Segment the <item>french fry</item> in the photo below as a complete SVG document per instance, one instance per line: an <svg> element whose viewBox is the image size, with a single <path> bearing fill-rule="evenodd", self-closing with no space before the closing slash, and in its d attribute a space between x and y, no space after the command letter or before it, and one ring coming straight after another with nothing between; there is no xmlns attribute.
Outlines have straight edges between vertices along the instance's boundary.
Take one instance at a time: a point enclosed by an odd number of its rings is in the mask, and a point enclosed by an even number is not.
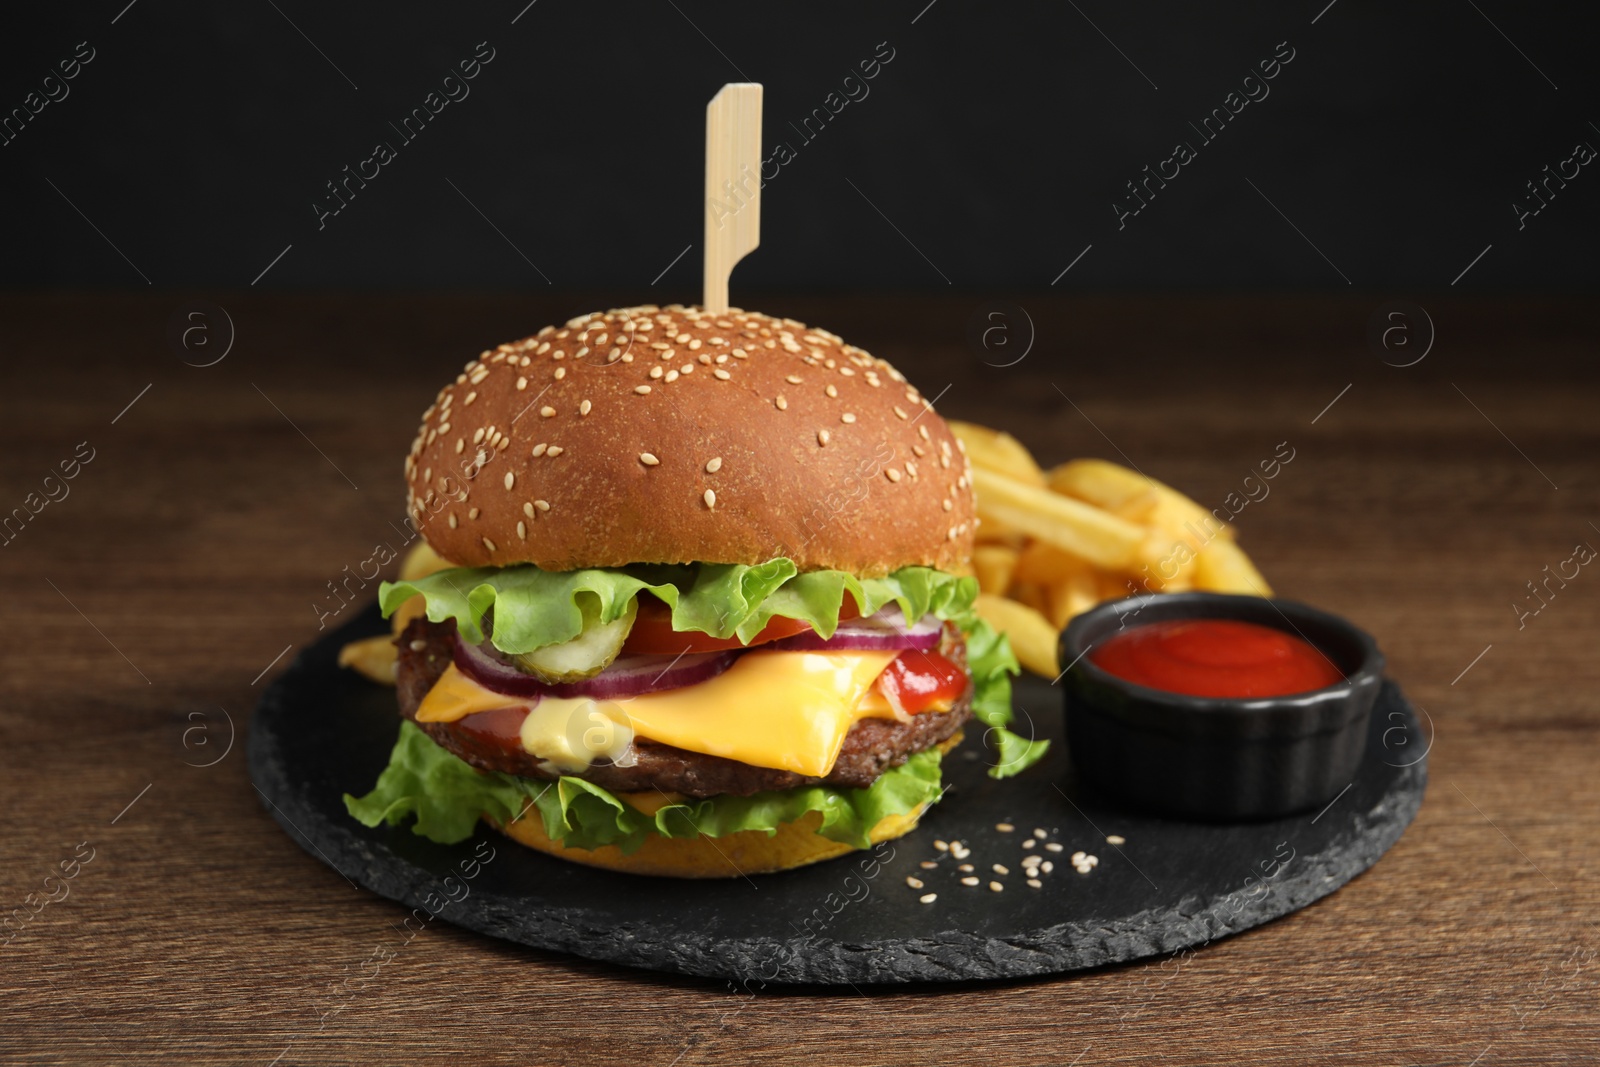
<svg viewBox="0 0 1600 1067"><path fill-rule="evenodd" d="M1132 564L1145 537L1145 529L1081 501L1072 499L978 467L972 473L980 518L992 518L1102 567L1123 568Z"/></svg>
<svg viewBox="0 0 1600 1067"><path fill-rule="evenodd" d="M956 421L951 421L947 424L965 448L972 465L999 473L1033 486L1042 487L1046 484L1044 474L1026 448L1010 434L974 424Z"/></svg>
<svg viewBox="0 0 1600 1067"><path fill-rule="evenodd" d="M1092 571L1092 565L1082 558L1042 541L1032 541L1019 555L1013 577L1015 581L1049 584L1058 583L1078 574Z"/></svg>
<svg viewBox="0 0 1600 1067"><path fill-rule="evenodd" d="M1094 606L1099 600L1096 574L1092 570L1084 569L1046 587L1047 615L1052 624L1059 629L1064 628L1071 619Z"/></svg>
<svg viewBox="0 0 1600 1067"><path fill-rule="evenodd" d="M1058 632L1044 616L1037 611L1015 601L981 592L976 599L975 607L979 616L1008 637L1012 648L1020 663L1030 672L1053 679L1058 672L1057 642Z"/></svg>
<svg viewBox="0 0 1600 1067"><path fill-rule="evenodd" d="M354 669L369 679L380 684L395 685L398 652L390 636L380 635L375 637L354 641L343 646L339 652L338 663L340 667Z"/></svg>
<svg viewBox="0 0 1600 1067"><path fill-rule="evenodd" d="M974 548L973 565L981 591L1002 595L1011 583L1013 573L1017 565L1019 554L1017 549L1005 545L981 544Z"/></svg>
<svg viewBox="0 0 1600 1067"><path fill-rule="evenodd" d="M1248 594L1262 596L1272 596L1272 590L1264 577L1245 553L1235 542L1219 537L1204 546L1197 555L1193 579L1195 588L1216 592Z"/></svg>
<svg viewBox="0 0 1600 1067"><path fill-rule="evenodd" d="M1115 511L1148 492L1155 493L1157 503L1154 511L1144 522L1178 532L1193 527L1196 541L1213 538L1220 531L1225 536L1232 537L1232 526L1221 523L1195 501L1163 483L1110 461L1095 459L1081 459L1067 462L1052 469L1047 476L1047 484L1054 491Z"/></svg>

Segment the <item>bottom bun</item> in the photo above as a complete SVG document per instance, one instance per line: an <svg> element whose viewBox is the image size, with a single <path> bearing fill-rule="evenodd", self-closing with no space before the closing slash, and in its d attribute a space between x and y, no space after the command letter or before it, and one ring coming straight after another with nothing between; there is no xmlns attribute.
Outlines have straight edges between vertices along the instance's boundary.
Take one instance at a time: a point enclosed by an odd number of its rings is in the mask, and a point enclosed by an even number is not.
<svg viewBox="0 0 1600 1067"><path fill-rule="evenodd" d="M497 828L520 844L564 860L631 874L684 878L723 878L790 870L857 851L856 846L826 838L817 833L823 813L814 811L793 822L780 824L771 836L760 830L742 831L720 837L668 838L650 833L637 850L626 855L614 844L591 850L565 846L549 837L537 812L531 810L518 819ZM884 817L868 833L873 845L902 836L915 829L928 804L908 813ZM648 815L682 798L661 792L620 794L618 798ZM959 733L938 746L945 753L959 744L963 736Z"/></svg>

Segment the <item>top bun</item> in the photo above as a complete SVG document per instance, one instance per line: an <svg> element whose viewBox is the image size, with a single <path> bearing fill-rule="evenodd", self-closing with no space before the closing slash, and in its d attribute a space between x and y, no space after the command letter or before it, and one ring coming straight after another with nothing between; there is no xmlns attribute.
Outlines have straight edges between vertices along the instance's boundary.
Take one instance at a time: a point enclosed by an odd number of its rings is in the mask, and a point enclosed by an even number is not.
<svg viewBox="0 0 1600 1067"><path fill-rule="evenodd" d="M453 564L502 566L526 562L553 571L647 563L758 563L783 555L803 570L838 569L873 577L911 564L964 571L977 526L966 454L932 406L896 369L826 331L736 308L720 314L675 305L639 307L589 314L481 354L429 406L405 464L409 512L428 543Z"/></svg>

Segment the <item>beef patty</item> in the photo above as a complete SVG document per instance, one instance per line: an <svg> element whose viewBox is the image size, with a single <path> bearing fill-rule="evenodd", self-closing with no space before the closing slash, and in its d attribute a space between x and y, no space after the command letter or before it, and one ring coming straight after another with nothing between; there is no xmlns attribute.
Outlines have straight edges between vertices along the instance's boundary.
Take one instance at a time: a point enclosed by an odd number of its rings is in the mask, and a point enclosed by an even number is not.
<svg viewBox="0 0 1600 1067"><path fill-rule="evenodd" d="M699 798L728 794L743 796L821 783L841 787L864 788L915 753L949 739L971 717L971 680L965 691L947 712L921 712L907 722L875 718L859 720L849 731L831 773L822 778L745 764L728 758L701 754L638 737L633 747L637 762L625 767L599 760L578 776L613 792L669 791ZM415 723L438 744L476 768L529 778L554 779L563 772L544 769L541 760L523 750L515 729L521 713L501 723L498 731L474 730L461 724L468 721ZM409 623L398 639L397 694L402 715L413 721L422 699L453 661L454 622L437 624L420 617ZM965 644L955 627L947 625L940 653L965 668Z"/></svg>

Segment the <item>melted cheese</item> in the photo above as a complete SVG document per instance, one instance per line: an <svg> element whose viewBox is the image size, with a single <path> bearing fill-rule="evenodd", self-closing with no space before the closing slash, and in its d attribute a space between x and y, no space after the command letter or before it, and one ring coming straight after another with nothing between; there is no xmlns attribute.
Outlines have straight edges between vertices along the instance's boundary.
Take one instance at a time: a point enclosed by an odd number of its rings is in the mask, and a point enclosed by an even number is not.
<svg viewBox="0 0 1600 1067"><path fill-rule="evenodd" d="M618 700L544 698L523 723L522 739L525 750L565 771L578 771L600 756L622 762L634 736L696 752L729 758L755 766L782 769L810 776L825 776L832 768L850 728L862 718L894 718L894 713L872 684L894 658L895 652L755 652L742 655L722 675L695 685ZM445 722L520 702L477 685L451 665L422 702L415 717L422 722ZM947 710L947 703L927 710Z"/></svg>

